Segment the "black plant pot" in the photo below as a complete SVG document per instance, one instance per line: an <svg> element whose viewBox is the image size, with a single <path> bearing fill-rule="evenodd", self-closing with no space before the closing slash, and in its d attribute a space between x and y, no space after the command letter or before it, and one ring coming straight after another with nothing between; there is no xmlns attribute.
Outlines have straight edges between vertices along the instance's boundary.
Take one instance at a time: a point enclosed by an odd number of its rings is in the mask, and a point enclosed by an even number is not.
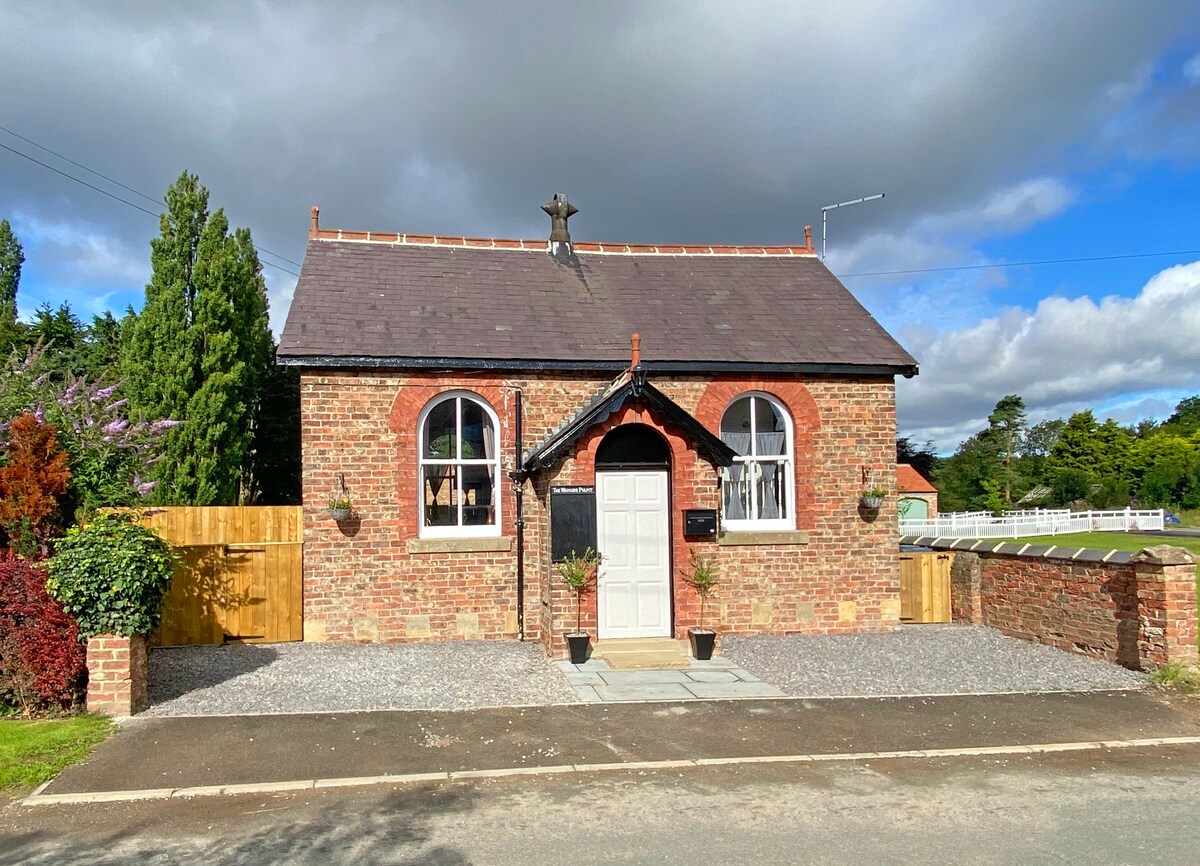
<svg viewBox="0 0 1200 866"><path fill-rule="evenodd" d="M577 665L585 663L588 657L590 637L588 633L570 633L565 636L569 646L570 656L570 662Z"/></svg>
<svg viewBox="0 0 1200 866"><path fill-rule="evenodd" d="M710 629L689 629L688 633L693 657L698 660L710 660L713 654L716 636L716 632Z"/></svg>

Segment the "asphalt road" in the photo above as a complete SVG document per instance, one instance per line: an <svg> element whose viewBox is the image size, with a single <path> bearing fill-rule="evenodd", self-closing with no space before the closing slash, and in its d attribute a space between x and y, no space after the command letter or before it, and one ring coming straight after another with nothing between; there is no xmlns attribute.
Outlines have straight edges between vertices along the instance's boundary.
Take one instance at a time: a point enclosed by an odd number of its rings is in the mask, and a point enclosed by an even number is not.
<svg viewBox="0 0 1200 866"><path fill-rule="evenodd" d="M1196 864L1195 811L1200 799L1200 747L1062 753L1018 758L903 759L812 765L735 765L652 772L618 772L569 777L521 778L417 786L307 791L301 794L28 808L14 804L0 812L0 865L11 864L301 864L519 864L620 863L1091 864Z"/></svg>

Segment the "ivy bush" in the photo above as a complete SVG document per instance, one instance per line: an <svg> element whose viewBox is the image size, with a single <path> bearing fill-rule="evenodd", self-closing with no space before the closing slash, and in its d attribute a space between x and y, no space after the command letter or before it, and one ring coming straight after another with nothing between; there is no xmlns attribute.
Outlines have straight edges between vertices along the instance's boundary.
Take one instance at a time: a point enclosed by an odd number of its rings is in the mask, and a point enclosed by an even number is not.
<svg viewBox="0 0 1200 866"><path fill-rule="evenodd" d="M161 618L164 597L169 585L175 558L171 547L153 531L137 524L127 514L103 514L84 526L69 529L47 564L50 577L47 583L48 591L78 623L80 636L86 637L105 634L129 636L151 633Z"/></svg>
<svg viewBox="0 0 1200 866"><path fill-rule="evenodd" d="M0 715L8 708L28 715L71 709L81 696L86 676L85 649L79 640L76 623L47 593L45 571L33 563L7 553L0 556Z"/></svg>

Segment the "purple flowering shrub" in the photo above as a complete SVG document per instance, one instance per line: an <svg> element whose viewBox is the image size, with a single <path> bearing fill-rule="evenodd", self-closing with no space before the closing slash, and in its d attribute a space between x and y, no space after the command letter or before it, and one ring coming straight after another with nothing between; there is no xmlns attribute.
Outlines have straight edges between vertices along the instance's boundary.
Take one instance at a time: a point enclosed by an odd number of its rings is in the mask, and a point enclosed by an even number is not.
<svg viewBox="0 0 1200 866"><path fill-rule="evenodd" d="M168 419L152 421L128 418L126 400L119 396L120 384L102 385L71 377L64 378L48 368L42 353L35 348L25 359L13 361L0 371L0 417L12 419L27 411L57 427L59 442L66 452L71 475L70 504L87 512L102 507L136 504L153 491L155 482L144 480L161 456L163 435L181 422ZM0 423L0 442L7 431L9 423Z"/></svg>

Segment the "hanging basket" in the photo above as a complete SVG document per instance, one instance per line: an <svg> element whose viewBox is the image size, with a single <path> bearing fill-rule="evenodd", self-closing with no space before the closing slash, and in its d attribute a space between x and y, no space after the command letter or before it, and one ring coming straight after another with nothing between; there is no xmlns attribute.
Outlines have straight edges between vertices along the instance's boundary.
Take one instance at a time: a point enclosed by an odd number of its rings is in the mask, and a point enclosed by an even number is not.
<svg viewBox="0 0 1200 866"><path fill-rule="evenodd" d="M331 507L327 510L331 518L338 522L341 522L347 520L351 517L352 511L350 508L337 508Z"/></svg>
<svg viewBox="0 0 1200 866"><path fill-rule="evenodd" d="M861 498L861 503L864 508L874 510L880 508L884 501L884 496L863 495Z"/></svg>

